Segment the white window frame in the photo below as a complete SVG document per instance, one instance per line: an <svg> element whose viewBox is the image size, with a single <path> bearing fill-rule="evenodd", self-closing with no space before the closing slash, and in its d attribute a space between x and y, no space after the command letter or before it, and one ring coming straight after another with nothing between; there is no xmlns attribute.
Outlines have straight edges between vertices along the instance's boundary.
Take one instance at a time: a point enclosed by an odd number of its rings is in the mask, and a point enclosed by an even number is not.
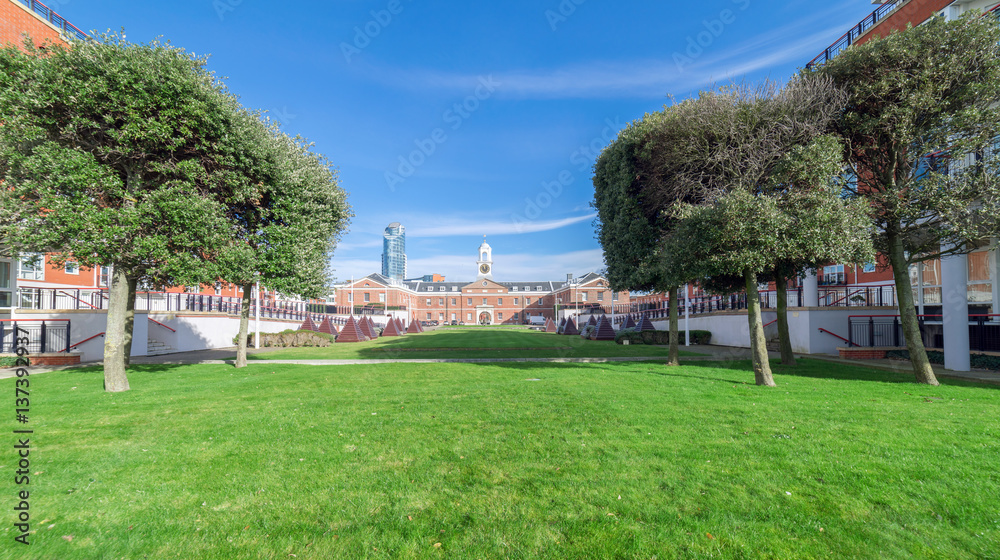
<svg viewBox="0 0 1000 560"><path fill-rule="evenodd" d="M44 254L38 253L22 254L17 261L17 279L21 280L38 281L44 281L45 277L45 258ZM37 266L27 267L23 266L27 263L37 263Z"/></svg>

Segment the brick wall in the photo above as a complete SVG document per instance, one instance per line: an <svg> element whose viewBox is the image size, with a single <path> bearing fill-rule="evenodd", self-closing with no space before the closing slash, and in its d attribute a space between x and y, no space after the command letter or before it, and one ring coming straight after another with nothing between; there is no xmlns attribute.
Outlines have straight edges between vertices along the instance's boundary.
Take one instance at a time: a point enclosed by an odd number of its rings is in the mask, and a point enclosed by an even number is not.
<svg viewBox="0 0 1000 560"><path fill-rule="evenodd" d="M34 41L37 46L49 42L63 42L57 30L31 11L27 7L16 0L0 0L0 45L12 44L22 45L24 34L29 35Z"/></svg>

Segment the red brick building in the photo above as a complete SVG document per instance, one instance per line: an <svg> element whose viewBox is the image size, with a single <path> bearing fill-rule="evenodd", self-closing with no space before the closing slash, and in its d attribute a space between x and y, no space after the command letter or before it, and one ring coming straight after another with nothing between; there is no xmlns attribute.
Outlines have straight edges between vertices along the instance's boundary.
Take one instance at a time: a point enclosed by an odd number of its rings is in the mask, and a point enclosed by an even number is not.
<svg viewBox="0 0 1000 560"><path fill-rule="evenodd" d="M485 242L480 246L475 264L476 279L471 281L394 281L380 274L373 274L338 286L332 302L343 314L363 307L404 311L411 320L472 324L525 324L595 310L610 313L612 304L623 310L630 304L629 292L613 292L604 278L594 273L560 282L548 281L528 281L500 282L493 279L492 247Z"/></svg>

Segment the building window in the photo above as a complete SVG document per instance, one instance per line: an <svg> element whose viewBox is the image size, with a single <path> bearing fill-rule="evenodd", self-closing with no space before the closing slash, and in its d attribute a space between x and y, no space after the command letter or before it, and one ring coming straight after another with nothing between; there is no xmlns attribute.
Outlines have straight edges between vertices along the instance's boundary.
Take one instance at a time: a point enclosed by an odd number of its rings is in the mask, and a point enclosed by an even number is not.
<svg viewBox="0 0 1000 560"><path fill-rule="evenodd" d="M370 302L370 293L366 292L365 292L363 296L365 304Z"/></svg>
<svg viewBox="0 0 1000 560"><path fill-rule="evenodd" d="M75 275L79 275L79 264L68 260L65 264L65 270L64 268L66 274Z"/></svg>
<svg viewBox="0 0 1000 560"><path fill-rule="evenodd" d="M531 298L529 297L525 297L525 305L530 305L531 303Z"/></svg>
<svg viewBox="0 0 1000 560"><path fill-rule="evenodd" d="M519 313L514 313L512 319L516 321L517 320L519 319Z"/></svg>
<svg viewBox="0 0 1000 560"><path fill-rule="evenodd" d="M214 287L215 289L215 295L217 296L221 296L222 288L222 287L221 283L217 282L216 282Z"/></svg>
<svg viewBox="0 0 1000 560"><path fill-rule="evenodd" d="M440 286L439 289L439 291L446 291L446 287L444 286Z"/></svg>
<svg viewBox="0 0 1000 560"><path fill-rule="evenodd" d="M868 274L876 272L876 264L872 263L865 263L862 268L862 272Z"/></svg>
<svg viewBox="0 0 1000 560"><path fill-rule="evenodd" d="M581 301L583 302L587 302L588 300L588 293L586 292L582 292L581 295Z"/></svg>
<svg viewBox="0 0 1000 560"><path fill-rule="evenodd" d="M455 313L451 313L451 321L456 321L456 315Z"/></svg>
<svg viewBox="0 0 1000 560"><path fill-rule="evenodd" d="M427 298L426 301L426 305L429 306L431 305L431 298Z"/></svg>
<svg viewBox="0 0 1000 560"><path fill-rule="evenodd" d="M350 292L348 294L348 302L353 303L353 294L354 293Z"/></svg>
<svg viewBox="0 0 1000 560"><path fill-rule="evenodd" d="M444 298L439 298L439 302L438 304L439 306L443 306L444 304Z"/></svg>
<svg viewBox="0 0 1000 560"><path fill-rule="evenodd" d="M109 285L111 273L111 267L107 266L100 266L100 272L99 285L103 287L107 287Z"/></svg>
<svg viewBox="0 0 1000 560"><path fill-rule="evenodd" d="M444 313L439 313L439 320L442 321L444 320Z"/></svg>
<svg viewBox="0 0 1000 560"><path fill-rule="evenodd" d="M497 303L498 306L502 306L503 305L503 301L502 298L498 298Z"/></svg>
<svg viewBox="0 0 1000 560"><path fill-rule="evenodd" d="M457 298L451 298L451 305L453 306L457 305Z"/></svg>
<svg viewBox="0 0 1000 560"><path fill-rule="evenodd" d="M923 288L923 303L926 305L939 305L942 301L941 263L939 258L931 261L925 261L922 266L921 277Z"/></svg>
<svg viewBox="0 0 1000 560"><path fill-rule="evenodd" d="M487 305L487 298L483 298L482 301L482 305Z"/></svg>
<svg viewBox="0 0 1000 560"><path fill-rule="evenodd" d="M841 285L846 283L846 279L844 269L844 265L839 265L825 266L823 272L823 277L821 281L821 285Z"/></svg>
<svg viewBox="0 0 1000 560"><path fill-rule="evenodd" d="M18 259L18 268L17 275L18 279L27 280L44 280L44 255L40 254L27 254Z"/></svg>
<svg viewBox="0 0 1000 560"><path fill-rule="evenodd" d="M990 266L991 254L985 250L968 254L968 301L971 307L975 305L975 309L970 309L970 313L977 314L992 314L993 288L995 280L992 276L992 267Z"/></svg>
<svg viewBox="0 0 1000 560"><path fill-rule="evenodd" d="M432 316L433 315L429 312L426 313L426 318L427 320L431 320Z"/></svg>
<svg viewBox="0 0 1000 560"><path fill-rule="evenodd" d="M519 298L514 297L513 302L515 306L518 305L519 301L518 303Z"/></svg>
<svg viewBox="0 0 1000 560"><path fill-rule="evenodd" d="M597 301L603 301L604 299L604 293L603 291L599 291L598 293L597 291Z"/></svg>
<svg viewBox="0 0 1000 560"><path fill-rule="evenodd" d="M467 313L467 320L470 321L472 320L472 313Z"/></svg>
<svg viewBox="0 0 1000 560"><path fill-rule="evenodd" d="M387 302L386 301L386 295L383 291L383 293L379 293L379 301L383 303Z"/></svg>
<svg viewBox="0 0 1000 560"><path fill-rule="evenodd" d="M468 301L467 305L471 306L473 305L473 301L472 298L468 298Z"/></svg>
<svg viewBox="0 0 1000 560"><path fill-rule="evenodd" d="M503 314L504 313L500 312L498 314L498 320L502 321L503 319Z"/></svg>
<svg viewBox="0 0 1000 560"><path fill-rule="evenodd" d="M7 308L12 307L12 292L8 290L11 288L10 274L11 272L11 262L0 261L0 308Z"/></svg>

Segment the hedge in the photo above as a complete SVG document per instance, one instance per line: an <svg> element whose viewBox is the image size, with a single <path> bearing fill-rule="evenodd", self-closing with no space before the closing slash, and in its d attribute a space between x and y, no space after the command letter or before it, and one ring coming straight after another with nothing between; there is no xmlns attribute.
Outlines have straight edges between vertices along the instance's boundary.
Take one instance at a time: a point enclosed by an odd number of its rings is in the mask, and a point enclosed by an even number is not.
<svg viewBox="0 0 1000 560"><path fill-rule="evenodd" d="M1000 356L996 356L981 354L971 354L970 359L970 364L972 368L1000 371ZM944 365L944 353L939 351L927 351L927 356L930 363L940 365ZM905 360L910 360L908 350L894 350L886 353L886 358L891 358Z"/></svg>
<svg viewBox="0 0 1000 560"><path fill-rule="evenodd" d="M330 346L337 338L333 335L319 332L302 330L293 330L289 329L278 333L260 333L260 343L261 347L323 347ZM248 333L248 346L253 346L254 340L254 333ZM238 333L233 339L233 345L238 344Z"/></svg>

